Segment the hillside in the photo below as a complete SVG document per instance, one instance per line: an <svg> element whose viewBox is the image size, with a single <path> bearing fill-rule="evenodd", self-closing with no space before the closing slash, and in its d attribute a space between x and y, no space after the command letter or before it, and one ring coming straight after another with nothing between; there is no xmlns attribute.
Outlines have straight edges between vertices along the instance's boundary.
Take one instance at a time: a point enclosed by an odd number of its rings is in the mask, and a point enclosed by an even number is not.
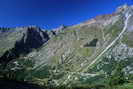
<svg viewBox="0 0 133 89"><path fill-rule="evenodd" d="M117 72L123 72L124 76L128 81L132 81L133 67L133 37L133 6L124 5L118 8L114 13L107 15L98 16L93 19L84 22L73 26L62 26L59 28L49 31L42 29L38 27L34 26L15 28L0 28L0 77L14 79L20 81L25 81L41 85L54 86L63 86L61 85L70 86L74 86L81 85L83 86L96 84L97 85L104 85L107 83L106 80Z"/></svg>

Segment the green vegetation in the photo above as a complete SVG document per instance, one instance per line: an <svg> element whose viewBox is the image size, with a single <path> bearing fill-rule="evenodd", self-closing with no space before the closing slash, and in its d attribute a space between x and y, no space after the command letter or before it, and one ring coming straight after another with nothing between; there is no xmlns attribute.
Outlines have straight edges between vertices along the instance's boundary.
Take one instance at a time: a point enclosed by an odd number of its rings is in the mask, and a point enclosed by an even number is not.
<svg viewBox="0 0 133 89"><path fill-rule="evenodd" d="M12 29L8 28L0 27L0 31L5 32L10 30Z"/></svg>
<svg viewBox="0 0 133 89"><path fill-rule="evenodd" d="M93 52L94 54L94 48L80 48L76 51L85 57L88 57L92 55Z"/></svg>
<svg viewBox="0 0 133 89"><path fill-rule="evenodd" d="M31 71L34 64L34 62L33 61L28 59L22 59L24 58L20 59L16 60L18 61L14 61L6 66L5 68L0 69L1 73L0 71L0 75L4 78L13 79L21 81L25 81L24 80Z"/></svg>
<svg viewBox="0 0 133 89"><path fill-rule="evenodd" d="M123 70L122 72L123 66L123 64L120 64L116 65L116 67L112 73L110 74L112 75L108 75L108 78L107 78L109 86L112 87L117 85L121 85L127 82L126 78L125 78Z"/></svg>
<svg viewBox="0 0 133 89"><path fill-rule="evenodd" d="M133 83L125 83L125 84L117 86L117 88L115 89L133 89Z"/></svg>
<svg viewBox="0 0 133 89"><path fill-rule="evenodd" d="M124 34L123 39L122 37L122 42L130 47L133 47L133 38L132 40L133 36L132 35L133 33L132 32Z"/></svg>

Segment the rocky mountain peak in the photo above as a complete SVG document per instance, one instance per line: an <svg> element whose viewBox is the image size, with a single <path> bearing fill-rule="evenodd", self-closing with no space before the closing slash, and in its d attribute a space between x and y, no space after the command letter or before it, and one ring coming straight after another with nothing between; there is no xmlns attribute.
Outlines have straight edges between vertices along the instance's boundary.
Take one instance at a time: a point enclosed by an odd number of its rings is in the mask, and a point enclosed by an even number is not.
<svg viewBox="0 0 133 89"><path fill-rule="evenodd" d="M2 63L4 59L4 62L9 62L9 61L18 57L21 55L24 55L32 51L32 49L36 49L40 47L50 39L49 36L50 35L46 32L42 30L38 27L32 26L28 26L30 27L25 27L12 29L13 32L9 33L6 35L5 35L1 34L3 35L1 39L0 37L0 42L2 42L2 39L8 40L9 41L4 41L3 44L3 48L1 48L5 50L3 50L3 54L0 58L0 60ZM4 45L4 44L8 44L9 45ZM4 33L6 34L6 32ZM10 39L12 40L9 40ZM6 48L8 49L5 49Z"/></svg>
<svg viewBox="0 0 133 89"><path fill-rule="evenodd" d="M57 34L63 31L66 27L65 25L60 25L62 26L57 27L59 28L53 29L55 32Z"/></svg>
<svg viewBox="0 0 133 89"><path fill-rule="evenodd" d="M117 12L122 12L129 8L130 6L129 7L126 3L125 5L123 5L117 8Z"/></svg>

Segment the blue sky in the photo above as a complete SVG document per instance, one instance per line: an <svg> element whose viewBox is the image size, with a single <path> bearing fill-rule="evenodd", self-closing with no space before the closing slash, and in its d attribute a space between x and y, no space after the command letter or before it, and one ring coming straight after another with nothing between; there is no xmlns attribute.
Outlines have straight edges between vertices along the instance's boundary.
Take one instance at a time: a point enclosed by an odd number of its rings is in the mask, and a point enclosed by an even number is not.
<svg viewBox="0 0 133 89"><path fill-rule="evenodd" d="M11 27L22 26L35 25L39 26L43 28L50 29L58 27L63 24L66 25L72 25L77 24L81 22L85 21L98 15L112 13L117 7L126 3L130 5L133 4L133 1L131 0L0 0L0 27Z"/></svg>

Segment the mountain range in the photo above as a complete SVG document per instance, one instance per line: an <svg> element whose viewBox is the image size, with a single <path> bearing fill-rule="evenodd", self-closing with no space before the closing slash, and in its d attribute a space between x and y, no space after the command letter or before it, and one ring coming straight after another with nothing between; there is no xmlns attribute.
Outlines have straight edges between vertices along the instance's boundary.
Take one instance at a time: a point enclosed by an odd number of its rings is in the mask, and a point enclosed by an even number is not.
<svg viewBox="0 0 133 89"><path fill-rule="evenodd" d="M62 26L56 29L48 30L42 29L36 26L21 27L11 28L0 28L0 78L5 78L14 79L20 81L24 81L43 86L43 85L48 86L62 86L64 85L69 87L72 86L100 85L105 85L110 78L110 76L113 80L113 75L120 75L118 76L125 79L128 81L133 81L133 22L133 6L124 5L119 7L118 7L114 13L105 15L99 16L76 25L70 26ZM126 88L119 88L122 89L128 89ZM122 82L122 80L119 81Z"/></svg>

